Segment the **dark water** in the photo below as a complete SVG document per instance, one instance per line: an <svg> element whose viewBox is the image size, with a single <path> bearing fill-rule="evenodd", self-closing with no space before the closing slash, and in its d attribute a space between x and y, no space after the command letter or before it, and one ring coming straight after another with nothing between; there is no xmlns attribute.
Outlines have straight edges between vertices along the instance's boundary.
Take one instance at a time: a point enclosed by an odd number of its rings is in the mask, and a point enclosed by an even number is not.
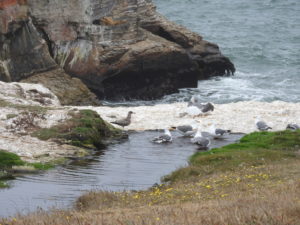
<svg viewBox="0 0 300 225"><path fill-rule="evenodd" d="M81 161L75 161L68 165L55 168L44 173L32 175L26 175L10 182L11 189L0 189L0 217L13 215L17 213L27 213L35 210L39 207L45 209L53 207L65 208L71 206L75 199L86 191L98 189L111 191L126 190L135 190L146 189L150 187L155 183L159 183L161 177L187 164L187 160L196 150L196 146L192 145L188 138L181 138L174 132L174 143L159 145L149 141L160 133L156 131L147 131L149 132L135 133L130 134L128 141L108 147L106 150L93 157L89 160ZM237 134L229 136L226 140L213 142L211 147L217 147L234 142L239 139L242 135Z"/></svg>

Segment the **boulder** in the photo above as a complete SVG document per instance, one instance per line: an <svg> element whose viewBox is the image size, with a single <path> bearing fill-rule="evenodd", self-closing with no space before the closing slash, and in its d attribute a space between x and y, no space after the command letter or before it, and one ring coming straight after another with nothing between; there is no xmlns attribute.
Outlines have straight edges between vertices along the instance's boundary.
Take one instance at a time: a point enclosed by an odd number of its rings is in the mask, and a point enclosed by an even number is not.
<svg viewBox="0 0 300 225"><path fill-rule="evenodd" d="M53 70L36 74L22 80L20 82L33 83L37 83L41 84L49 89L53 93L57 96L60 101L61 105L74 105L78 106L87 105L98 105L100 104L96 97L87 87L81 80L77 78L73 78L66 74L62 69L58 68L58 69Z"/></svg>
<svg viewBox="0 0 300 225"><path fill-rule="evenodd" d="M0 48L0 79L8 81L18 81L39 73L55 70L60 67L70 76L80 78L99 98L114 99L152 99L161 97L166 94L175 93L179 88L190 87L196 87L198 79L206 79L212 76L217 76L233 74L235 70L234 66L227 57L222 55L217 45L203 40L201 36L183 27L169 21L157 12L151 0L79 0L59 1L37 0L3 0L0 6Z"/></svg>

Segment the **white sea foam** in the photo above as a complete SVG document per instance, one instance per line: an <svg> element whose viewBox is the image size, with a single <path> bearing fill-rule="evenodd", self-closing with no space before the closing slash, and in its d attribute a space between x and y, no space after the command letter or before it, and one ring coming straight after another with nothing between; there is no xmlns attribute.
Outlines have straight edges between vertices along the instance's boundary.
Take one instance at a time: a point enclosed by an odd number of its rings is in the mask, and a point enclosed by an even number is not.
<svg viewBox="0 0 300 225"><path fill-rule="evenodd" d="M195 121L206 131L213 123L217 127L225 129L229 129L233 132L239 132L248 133L256 131L255 118L258 116L272 127L274 131L283 130L285 129L288 123L295 123L300 124L300 103L289 103L280 101L276 101L271 103L251 101L245 101L243 102L225 104L215 104L215 110L207 116L194 118L187 115L181 118L180 114L185 112L187 105L186 103L160 104L153 106L120 107L109 107L105 106L101 107L78 107L81 108L88 108L97 111L106 121L115 121L115 117L120 118L125 117L130 110L134 112L132 119L132 123L124 129L143 131L141 130L156 129L162 129L168 127L195 123Z"/></svg>

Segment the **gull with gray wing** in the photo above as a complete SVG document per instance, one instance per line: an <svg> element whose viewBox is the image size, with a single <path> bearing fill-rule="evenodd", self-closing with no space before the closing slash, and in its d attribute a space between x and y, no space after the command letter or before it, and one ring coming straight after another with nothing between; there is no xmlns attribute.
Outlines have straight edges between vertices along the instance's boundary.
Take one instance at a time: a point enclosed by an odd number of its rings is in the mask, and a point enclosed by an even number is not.
<svg viewBox="0 0 300 225"><path fill-rule="evenodd" d="M112 122L110 123L118 125L124 128L125 126L129 126L131 122L131 115L135 113L131 111L129 111L126 118L118 120Z"/></svg>
<svg viewBox="0 0 300 225"><path fill-rule="evenodd" d="M210 143L210 139L206 137L203 137L200 128L198 128L196 135L191 139L191 143L198 145L198 149L201 150L208 150L209 147L211 142Z"/></svg>
<svg viewBox="0 0 300 225"><path fill-rule="evenodd" d="M230 134L231 132L231 130L226 130L218 128L214 128L216 127L213 125L212 125L209 130L209 134L214 138L216 139L223 138L226 134Z"/></svg>
<svg viewBox="0 0 300 225"><path fill-rule="evenodd" d="M177 131L184 137L191 137L195 135L195 131L191 125L180 125L182 126L172 127L173 128L177 130L175 131Z"/></svg>
<svg viewBox="0 0 300 225"><path fill-rule="evenodd" d="M257 118L255 123L258 130L263 131L269 131L267 130L272 129L271 127L267 125L267 123L261 120L259 119L261 118Z"/></svg>
<svg viewBox="0 0 300 225"><path fill-rule="evenodd" d="M172 142L173 138L172 140L172 136L169 130L170 129L164 129L164 134L160 135L159 136L154 138L152 141L152 142L160 144L163 143L168 143Z"/></svg>
<svg viewBox="0 0 300 225"><path fill-rule="evenodd" d="M300 126L296 124L288 124L286 128L286 129L293 130L299 130L300 128Z"/></svg>

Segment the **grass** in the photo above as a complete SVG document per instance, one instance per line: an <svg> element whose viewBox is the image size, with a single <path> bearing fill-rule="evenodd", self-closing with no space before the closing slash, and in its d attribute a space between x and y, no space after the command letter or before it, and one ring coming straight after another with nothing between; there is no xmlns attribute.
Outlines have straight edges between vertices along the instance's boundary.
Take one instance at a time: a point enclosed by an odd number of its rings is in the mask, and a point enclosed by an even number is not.
<svg viewBox="0 0 300 225"><path fill-rule="evenodd" d="M0 180L0 188L7 188L8 186L6 183Z"/></svg>
<svg viewBox="0 0 300 225"><path fill-rule="evenodd" d="M71 119L65 121L61 124L48 128L40 129L31 135L37 137L42 140L57 139L66 140L70 144L81 147L94 148L103 148L107 139L118 137L122 136L122 132L104 121L97 113L91 110L81 110L78 112L73 112L71 115Z"/></svg>
<svg viewBox="0 0 300 225"><path fill-rule="evenodd" d="M11 171L18 168L19 167L20 169L25 171L24 167L29 172L30 172L38 170L47 170L53 168L55 164L55 162L47 163L28 163L24 161L17 155L13 153L4 150L0 150L0 188L4 188L8 187L8 186L4 181L12 177Z"/></svg>
<svg viewBox="0 0 300 225"><path fill-rule="evenodd" d="M294 131L281 131L279 132L257 132L247 135L241 139L239 143L231 144L217 149L213 149L207 152L198 152L190 157L190 166L180 169L165 177L164 176L164 181L168 182L173 182L177 180L191 179L196 176L211 174L217 171L233 171L241 168L245 166L253 166L264 165L267 163L286 159L287 160L297 157L297 152L300 148L300 131L292 132Z"/></svg>
<svg viewBox="0 0 300 225"><path fill-rule="evenodd" d="M131 225L144 224L187 225L192 224L215 225L260 225L264 224L273 225L300 225L300 178L299 131L295 132L284 131L271 133L260 132L247 135L238 143L209 151L195 154L190 158L190 165L175 172L169 176L169 182L154 187L144 191L115 192L99 191L91 191L80 197L73 210L56 210L48 212L38 212L25 216L18 216L14 218L0 220L0 224L17 224L23 225L36 224L63 225L72 224L76 225L89 224L110 224Z"/></svg>
<svg viewBox="0 0 300 225"><path fill-rule="evenodd" d="M0 169L4 169L11 168L13 166L21 166L25 164L25 162L21 160L19 156L15 154L2 150L0 150Z"/></svg>

